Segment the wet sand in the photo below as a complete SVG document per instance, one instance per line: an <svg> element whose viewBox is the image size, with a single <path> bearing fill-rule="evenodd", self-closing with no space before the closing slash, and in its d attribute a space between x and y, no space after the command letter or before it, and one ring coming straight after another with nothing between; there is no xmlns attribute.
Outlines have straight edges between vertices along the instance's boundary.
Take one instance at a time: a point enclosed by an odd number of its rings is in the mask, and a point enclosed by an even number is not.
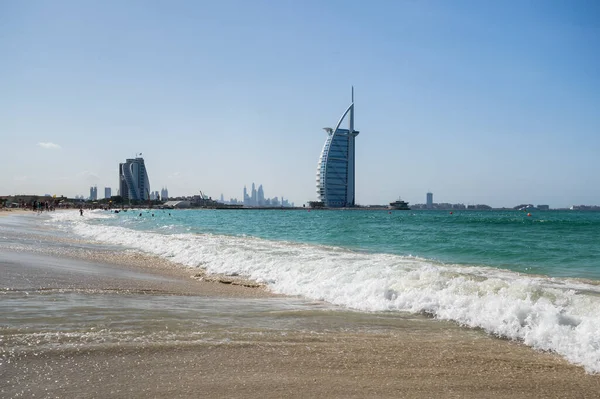
<svg viewBox="0 0 600 399"><path fill-rule="evenodd" d="M125 346L108 350L81 349L33 353L13 358L2 366L0 397L90 397L117 398L228 397L251 398L310 397L345 398L355 397L458 398L597 398L600 391L600 379L549 354L537 353L524 346L471 333L429 326L423 329L403 328L400 322L395 328L380 334L342 333L338 332L314 334L299 332L282 336L274 332L247 339L219 344Z"/></svg>
<svg viewBox="0 0 600 399"><path fill-rule="evenodd" d="M521 344L492 337L483 332L419 316L349 312L298 312L285 314L286 319L304 327L295 329L283 328L278 324L249 331L242 324L243 313L240 309L240 326L228 327L219 341L173 342L131 341L109 346L59 346L49 349L32 347L16 351L0 340L0 397L122 398L227 397L251 398L310 397L345 398L362 397L449 398L600 398L600 375L588 375L582 368L570 364L555 354L538 352ZM0 250L0 285L3 290L45 289L80 292L90 296L99 292L117 292L161 298L165 296L244 300L278 298L262 288L253 288L191 278L198 271L183 268L160 259L127 252L111 251L64 238L36 250ZM33 241L49 240L40 232L40 236L27 236Z"/></svg>
<svg viewBox="0 0 600 399"><path fill-rule="evenodd" d="M7 216L19 214L33 213L34 212L18 208L0 208L0 217L5 216Z"/></svg>

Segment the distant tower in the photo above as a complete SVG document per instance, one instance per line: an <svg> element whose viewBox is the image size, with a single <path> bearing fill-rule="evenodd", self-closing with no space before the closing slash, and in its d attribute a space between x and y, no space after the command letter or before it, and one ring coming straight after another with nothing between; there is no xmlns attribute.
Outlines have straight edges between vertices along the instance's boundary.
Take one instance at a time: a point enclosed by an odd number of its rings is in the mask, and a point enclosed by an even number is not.
<svg viewBox="0 0 600 399"><path fill-rule="evenodd" d="M137 157L134 159L127 159L125 163L119 163L119 184L121 196L126 200L145 200L149 199L150 191L150 186L147 172L143 157Z"/></svg>
<svg viewBox="0 0 600 399"><path fill-rule="evenodd" d="M105 193L104 198L106 199L110 199L111 197L111 188L109 187L105 187Z"/></svg>
<svg viewBox="0 0 600 399"><path fill-rule="evenodd" d="M256 206L258 205L257 196L257 191L255 187L255 183L252 183L251 200L251 204L252 206Z"/></svg>
<svg viewBox="0 0 600 399"><path fill-rule="evenodd" d="M317 195L319 200L323 202L326 207L355 207L355 139L359 132L354 129L354 96L352 87L352 102L339 120L335 128L324 128L328 136L321 152L317 167ZM348 129L340 128L341 124L348 114L349 124Z"/></svg>
<svg viewBox="0 0 600 399"><path fill-rule="evenodd" d="M427 209L432 209L433 207L433 193L429 192L426 195L426 205Z"/></svg>
<svg viewBox="0 0 600 399"><path fill-rule="evenodd" d="M259 185L257 196L258 206L264 206L265 204L264 192L263 189L262 185Z"/></svg>
<svg viewBox="0 0 600 399"><path fill-rule="evenodd" d="M248 187L244 186L243 193L243 204L246 206L250 206L249 197L247 193L247 188Z"/></svg>
<svg viewBox="0 0 600 399"><path fill-rule="evenodd" d="M97 200L97 187L95 186L91 186L90 189L90 200L95 201Z"/></svg>

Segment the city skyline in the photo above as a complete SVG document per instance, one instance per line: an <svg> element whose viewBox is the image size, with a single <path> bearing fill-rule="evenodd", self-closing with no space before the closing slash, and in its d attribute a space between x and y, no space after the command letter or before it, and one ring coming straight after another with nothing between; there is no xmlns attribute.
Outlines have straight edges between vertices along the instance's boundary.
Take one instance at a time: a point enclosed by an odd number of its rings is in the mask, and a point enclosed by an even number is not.
<svg viewBox="0 0 600 399"><path fill-rule="evenodd" d="M219 202L231 205L242 205L248 207L293 207L294 203L289 201L282 196L280 200L278 196L270 198L265 196L264 190L262 184L259 185L257 190L255 183L253 182L251 187L250 194L248 194L247 186L244 184L241 201L234 197L230 197L230 199L226 201L223 193L220 194Z"/></svg>
<svg viewBox="0 0 600 399"><path fill-rule="evenodd" d="M282 3L236 1L224 3L183 1L176 6L161 2L138 3L57 1L49 3L35 0L1 5L0 49L6 56L0 66L0 129L3 172L0 176L0 194L53 194L72 197L115 181L115 166L127 155L142 150L154 181L168 186L172 197L193 194L200 189L212 196L239 197L239 188L255 178L299 204L315 199L315 165L323 145L322 126L331 126L331 117L347 107L346 93L352 84L356 88L357 124L364 133L356 149L355 203L360 205L384 204L401 197L412 204L423 202L423 193L431 191L449 203L488 204L497 208L522 203L549 204L553 209L600 202L597 154L600 147L600 33L600 4L585 2L509 1L500 3L464 2L381 2L376 6L357 1ZM329 21L344 19L353 29L341 30Z"/></svg>
<svg viewBox="0 0 600 399"><path fill-rule="evenodd" d="M131 192L147 192L146 196L140 200L146 199L168 201L169 195L167 187L163 186L160 191L149 191L149 181L142 153L136 153L136 159L127 159L125 163L119 163L119 189L116 195L121 195L121 188L129 194L122 198L129 201ZM469 203L465 205L464 201L456 203L445 202L439 203L433 201L433 193L429 190L425 195L425 203L412 203L413 209L447 210L464 210L475 209L479 210L520 208L521 207L530 207L539 210L562 209L570 209L597 210L600 206L595 203L583 204L572 204L567 207L551 207L546 204L527 204L495 206L481 203ZM243 205L247 207L295 207L295 203L291 202L282 195L281 200L276 196L272 198L265 198L262 183L257 190L253 181L250 195L248 195L246 184L243 188L242 200L232 197L226 201L222 192L218 202L231 205ZM360 133L353 129L353 110L354 100L339 120L336 131L341 131L342 135L348 137L350 132L354 132L354 137ZM331 145L334 128L324 128L328 134L328 138L321 152L317 169L317 196L322 185L319 184L323 156ZM87 199L91 201L98 201L97 185L89 186L89 195ZM349 111L351 116L349 125L351 129L339 129L339 125L342 123ZM112 187L105 187L105 199L111 198ZM325 207L340 208L353 205L336 204L332 206L325 203ZM356 206L377 206L386 207L386 204L356 204ZM130 189L125 175L132 175L128 177L133 183L134 188ZM84 200L85 196L76 193L72 198ZM198 195L190 193L173 197L188 197ZM200 191L200 196L204 198L211 198L213 197ZM42 196L49 197L53 196L47 193ZM308 200L303 205L310 205ZM140 187L135 187L137 182ZM41 196L41 194L32 194Z"/></svg>

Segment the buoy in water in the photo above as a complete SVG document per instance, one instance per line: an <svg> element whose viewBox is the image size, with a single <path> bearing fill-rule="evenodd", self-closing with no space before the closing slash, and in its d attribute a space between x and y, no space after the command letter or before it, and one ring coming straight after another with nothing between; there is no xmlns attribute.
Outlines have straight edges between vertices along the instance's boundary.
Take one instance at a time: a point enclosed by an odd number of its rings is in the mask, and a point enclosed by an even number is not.
<svg viewBox="0 0 600 399"><path fill-rule="evenodd" d="M454 212L450 212L450 215L454 214L452 213Z"/></svg>
<svg viewBox="0 0 600 399"><path fill-rule="evenodd" d="M531 215L531 213L527 213L527 216L530 217Z"/></svg>

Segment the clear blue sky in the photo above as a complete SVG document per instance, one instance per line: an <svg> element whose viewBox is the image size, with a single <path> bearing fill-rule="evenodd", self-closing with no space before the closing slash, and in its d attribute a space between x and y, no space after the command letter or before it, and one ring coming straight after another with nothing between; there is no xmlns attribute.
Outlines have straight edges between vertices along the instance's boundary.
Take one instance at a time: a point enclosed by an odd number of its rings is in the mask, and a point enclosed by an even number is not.
<svg viewBox="0 0 600 399"><path fill-rule="evenodd" d="M316 163L327 134L321 128L334 125L350 101L350 86L355 85L357 144L357 202L362 204L387 203L400 197L412 203L425 203L425 193L432 190L435 202L486 203L493 206L512 206L520 203L549 204L554 207L600 203L600 3L596 1L228 1L0 1L0 194L89 194L89 186L118 188L118 163L142 151L153 191L167 185L171 195L195 194L200 190L210 195L241 198L243 185L263 184L266 197L283 195L298 204L315 198Z"/></svg>

